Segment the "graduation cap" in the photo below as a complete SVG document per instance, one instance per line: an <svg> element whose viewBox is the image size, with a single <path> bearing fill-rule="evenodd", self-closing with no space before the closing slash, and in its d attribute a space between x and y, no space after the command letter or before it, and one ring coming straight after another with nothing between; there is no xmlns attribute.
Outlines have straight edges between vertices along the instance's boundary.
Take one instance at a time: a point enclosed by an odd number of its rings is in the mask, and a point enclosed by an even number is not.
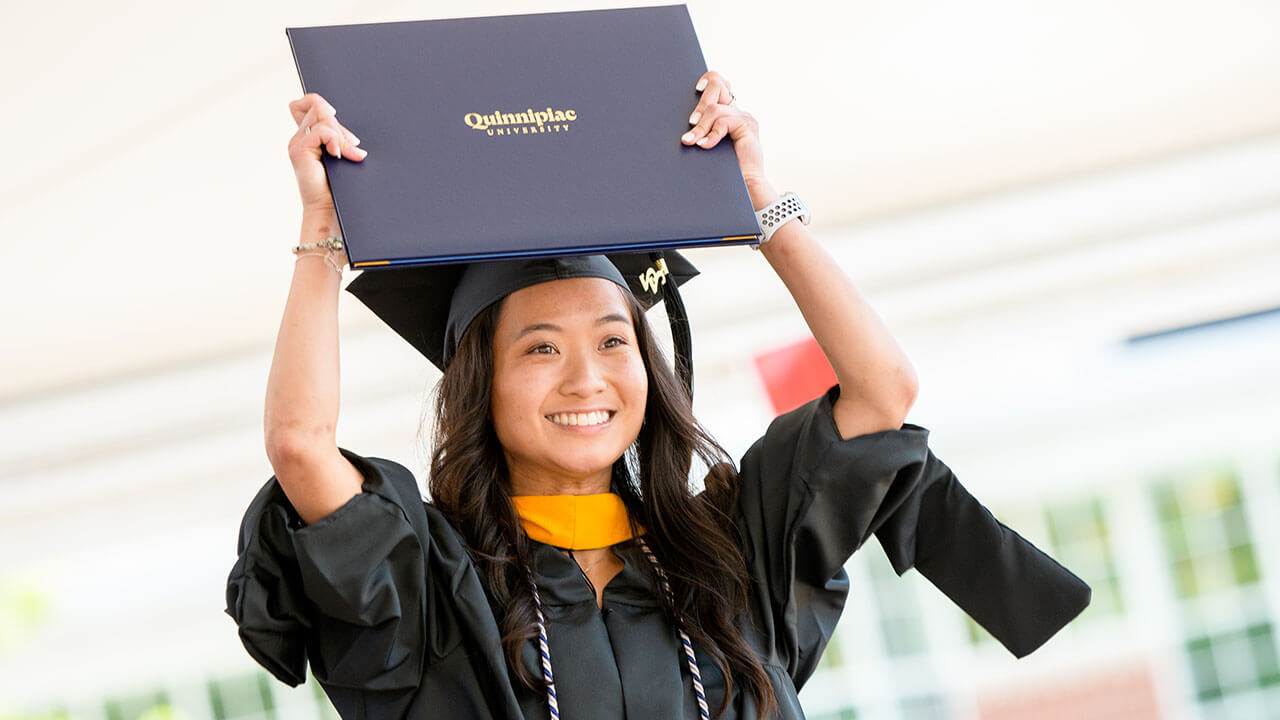
<svg viewBox="0 0 1280 720"><path fill-rule="evenodd" d="M690 262L674 250L661 252L559 257L530 257L473 263L367 269L345 288L443 372L450 361L464 332L481 311L516 290L557 279L596 277L608 279L629 290L646 310L665 300L676 353L675 368L692 396L691 341L688 318L677 287L699 273Z"/></svg>

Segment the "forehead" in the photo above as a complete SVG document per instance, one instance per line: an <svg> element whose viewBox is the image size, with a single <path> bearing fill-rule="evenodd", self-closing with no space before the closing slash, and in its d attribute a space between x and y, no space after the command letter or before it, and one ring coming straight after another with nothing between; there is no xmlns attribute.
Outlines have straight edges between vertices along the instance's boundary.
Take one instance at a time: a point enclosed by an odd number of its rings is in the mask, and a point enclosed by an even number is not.
<svg viewBox="0 0 1280 720"><path fill-rule="evenodd" d="M517 290L506 297L499 312L498 333L506 330L517 331L526 324L535 323L561 324L557 320L567 323L576 320L585 320L593 323L601 317L614 314L631 319L630 308L623 295L625 291L614 282L603 278L584 277L549 281Z"/></svg>

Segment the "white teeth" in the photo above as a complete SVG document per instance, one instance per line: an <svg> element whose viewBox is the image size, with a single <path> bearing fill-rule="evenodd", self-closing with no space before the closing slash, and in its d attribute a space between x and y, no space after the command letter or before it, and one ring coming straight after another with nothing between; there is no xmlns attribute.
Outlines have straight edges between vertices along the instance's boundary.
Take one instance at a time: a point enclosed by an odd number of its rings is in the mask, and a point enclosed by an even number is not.
<svg viewBox="0 0 1280 720"><path fill-rule="evenodd" d="M588 413L560 413L548 416L551 421L557 424L571 426L580 426L597 425L602 424L609 419L609 413L606 411L595 411Z"/></svg>

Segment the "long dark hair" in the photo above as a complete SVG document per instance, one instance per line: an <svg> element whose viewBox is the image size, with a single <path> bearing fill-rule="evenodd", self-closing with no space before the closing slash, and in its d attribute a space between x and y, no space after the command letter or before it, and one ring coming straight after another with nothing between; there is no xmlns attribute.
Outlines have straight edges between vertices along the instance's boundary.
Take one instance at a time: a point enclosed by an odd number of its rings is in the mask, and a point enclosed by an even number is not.
<svg viewBox="0 0 1280 720"><path fill-rule="evenodd" d="M733 517L738 477L725 451L694 419L688 394L667 363L646 320L644 310L630 292L624 292L649 382L645 419L635 443L613 464L611 489L622 498L632 522L646 527L646 540L669 578L675 605L661 598L669 618L679 618L688 634L716 664L726 681L725 698L715 714L718 718L727 707L736 680L745 683L765 718L777 704L762 665L735 625L747 608L749 577ZM536 691L546 687L521 661L522 646L537 635L536 616L528 569L532 567L532 547L513 508L504 455L489 417L493 368L492 343L502 301L481 311L463 337L436 390L434 448L431 458L429 487L433 502L463 535L476 558L498 616L507 664L522 684ZM695 496L688 483L694 456L708 469L703 492Z"/></svg>

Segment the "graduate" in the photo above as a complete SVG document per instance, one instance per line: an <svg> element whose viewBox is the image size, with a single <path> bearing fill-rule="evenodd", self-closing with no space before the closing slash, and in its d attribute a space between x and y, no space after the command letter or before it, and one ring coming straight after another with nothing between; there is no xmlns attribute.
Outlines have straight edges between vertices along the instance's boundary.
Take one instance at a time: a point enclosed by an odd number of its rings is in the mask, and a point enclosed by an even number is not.
<svg viewBox="0 0 1280 720"><path fill-rule="evenodd" d="M682 144L707 149L731 141L753 205L768 221L760 253L785 283L839 380L825 395L774 420L736 466L691 413L691 371L676 287L696 272L680 254L532 259L364 273L347 288L444 372L436 394L434 447L425 502L410 470L391 460L361 456L335 443L339 391L337 304L345 258L321 159L323 152L358 163L368 155L324 98L311 93L289 104L298 127L288 146L304 208L301 242L268 381L265 418L266 451L275 474L252 501L241 525L238 559L228 577L227 608L249 653L282 682L297 686L310 668L343 718L646 719L665 718L804 718L796 693L810 677L839 619L850 585L842 565L874 533L899 575L914 567L1019 658L1033 651L1085 608L1091 595L1085 583L992 516L928 448L928 430L904 422L918 392L914 369L885 326L806 227L807 212L793 196L781 197L765 175L757 121L737 104L726 79L714 70L690 81L700 93ZM679 347L673 367L660 351L644 310L665 298ZM709 469L696 493L688 477L695 463Z"/></svg>

